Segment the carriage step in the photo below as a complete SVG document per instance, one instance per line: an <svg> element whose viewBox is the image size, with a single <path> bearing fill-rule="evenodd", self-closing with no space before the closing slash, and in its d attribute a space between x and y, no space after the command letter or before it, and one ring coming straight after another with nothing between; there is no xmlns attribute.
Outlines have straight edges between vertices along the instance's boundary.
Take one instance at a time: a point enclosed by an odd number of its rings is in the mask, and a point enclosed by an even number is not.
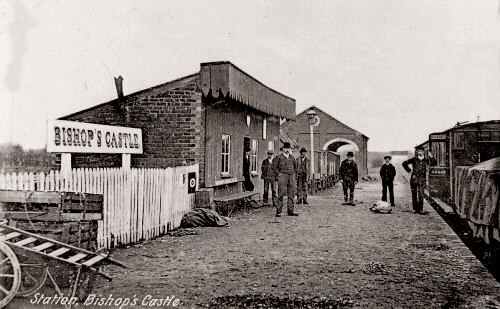
<svg viewBox="0 0 500 309"><path fill-rule="evenodd" d="M27 238L23 240L19 241L15 243L14 244L18 246L22 246L35 242L37 239L38 238L30 237L28 238Z"/></svg>
<svg viewBox="0 0 500 309"><path fill-rule="evenodd" d="M54 243L47 242L45 243L44 243L35 247L31 248L33 250L38 251L42 251L54 245L52 244Z"/></svg>
<svg viewBox="0 0 500 309"><path fill-rule="evenodd" d="M107 257L106 255L97 255L87 261L83 263L82 264L86 266L91 266L96 263Z"/></svg>
<svg viewBox="0 0 500 309"><path fill-rule="evenodd" d="M71 250L68 248L63 248L65 247L61 248L60 248L48 254L48 255L52 257L56 257L61 255Z"/></svg>
<svg viewBox="0 0 500 309"><path fill-rule="evenodd" d="M76 262L87 256L88 255L83 253L79 253L67 259L66 260L66 261L71 262Z"/></svg>
<svg viewBox="0 0 500 309"><path fill-rule="evenodd" d="M4 235L0 236L0 240L6 241L17 237L21 235L21 233L15 232L11 232L11 233Z"/></svg>

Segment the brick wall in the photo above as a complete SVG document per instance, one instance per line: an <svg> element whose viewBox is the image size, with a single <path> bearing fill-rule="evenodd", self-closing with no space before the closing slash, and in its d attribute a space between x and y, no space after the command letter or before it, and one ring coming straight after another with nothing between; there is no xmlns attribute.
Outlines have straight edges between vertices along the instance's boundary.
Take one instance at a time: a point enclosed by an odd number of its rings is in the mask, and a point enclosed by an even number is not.
<svg viewBox="0 0 500 309"><path fill-rule="evenodd" d="M67 120L141 128L143 136L143 154L132 154L131 159L131 167L154 167L161 168L200 163L200 185L204 185L204 130L203 111L201 101L202 96L199 86L199 74L197 74L133 94L124 98L124 102L120 105L111 102L61 119ZM97 154L72 154L72 163L74 167L121 167L121 155Z"/></svg>

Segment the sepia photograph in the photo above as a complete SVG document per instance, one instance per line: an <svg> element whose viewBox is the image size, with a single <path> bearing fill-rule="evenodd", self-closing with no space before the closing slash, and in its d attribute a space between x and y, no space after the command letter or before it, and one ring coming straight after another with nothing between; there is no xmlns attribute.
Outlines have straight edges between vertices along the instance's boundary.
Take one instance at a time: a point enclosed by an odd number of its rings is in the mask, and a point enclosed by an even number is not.
<svg viewBox="0 0 500 309"><path fill-rule="evenodd" d="M0 0L0 308L13 309L245 308L264 309L437 308L500 309L500 0L225 0Z"/></svg>

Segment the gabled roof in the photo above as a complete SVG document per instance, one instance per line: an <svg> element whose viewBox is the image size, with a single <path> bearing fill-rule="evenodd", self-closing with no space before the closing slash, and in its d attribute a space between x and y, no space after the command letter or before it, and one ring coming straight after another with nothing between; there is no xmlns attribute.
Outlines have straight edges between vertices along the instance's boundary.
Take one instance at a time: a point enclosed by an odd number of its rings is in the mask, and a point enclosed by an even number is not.
<svg viewBox="0 0 500 309"><path fill-rule="evenodd" d="M148 88L127 95L120 99L116 99L58 118L61 119L67 119L103 106L120 102L127 102L132 100L137 97L146 93L153 96L159 93L180 87L184 84L191 81L196 78L200 78L202 92L205 97L218 97L223 96L247 105L267 114L288 119L295 119L295 110L296 104L294 99L287 96L266 86L228 61L216 62L202 63L200 66L200 72L196 73Z"/></svg>
<svg viewBox="0 0 500 309"><path fill-rule="evenodd" d="M218 62L202 63L200 72L201 88L204 96L217 98L221 97L230 98L267 114L293 120L295 117L296 103L294 99L268 87L256 79L240 69L230 62L226 61L222 62Z"/></svg>
<svg viewBox="0 0 500 309"><path fill-rule="evenodd" d="M126 95L120 99L116 99L103 103L84 109L68 115L63 116L57 119L65 120L78 115L101 107L110 104L116 104L120 102L125 102L130 101L139 96L143 94L148 93L153 96L160 93L173 89L177 88L185 84L190 82L200 75L198 73L189 75L171 81L148 88Z"/></svg>
<svg viewBox="0 0 500 309"><path fill-rule="evenodd" d="M308 108L307 108L296 116L298 117L307 113L307 111L311 109L315 109L321 112L326 115L332 120L339 123L349 129L359 134L367 139L369 139L370 138L357 130L350 127L332 116L314 105L313 105Z"/></svg>

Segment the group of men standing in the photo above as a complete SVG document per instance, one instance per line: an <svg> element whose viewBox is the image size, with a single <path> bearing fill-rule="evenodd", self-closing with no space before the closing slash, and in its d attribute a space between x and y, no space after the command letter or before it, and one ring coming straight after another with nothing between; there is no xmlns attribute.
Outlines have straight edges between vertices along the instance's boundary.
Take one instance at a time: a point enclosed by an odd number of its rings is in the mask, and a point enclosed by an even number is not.
<svg viewBox="0 0 500 309"><path fill-rule="evenodd" d="M310 161L306 156L307 150L303 147L298 158L292 157L290 143L285 142L281 153L275 157L272 150L268 150L268 157L262 162L261 171L261 177L264 182L263 202L268 205L271 194L272 203L276 210L276 217L280 217L283 208L284 196L287 195L287 215L292 216L299 216L294 211L295 195L297 195L297 204L308 204L307 198L308 194L308 185L310 177ZM413 209L417 213L423 213L423 191L426 175L426 168L433 159L431 153L429 158L424 158L424 149L418 149L416 157L403 162L403 167L407 172L412 173L410 183L412 194ZM353 152L348 152L346 159L342 161L339 172L340 180L342 184L344 196L344 205L355 205L354 195L355 187L359 181L358 169ZM397 172L391 161L392 157L388 155L384 157L385 162L380 169L380 174L382 182L382 200L387 201L389 195L390 206L395 206L394 189L394 180ZM247 184L244 187L248 190L253 190L253 185ZM245 180L250 178L249 173L245 176Z"/></svg>
<svg viewBox="0 0 500 309"><path fill-rule="evenodd" d="M299 216L294 211L294 202L296 187L297 189L297 204L308 204L307 198L308 186L310 172L309 168L310 162L306 155L307 151L304 147L300 151L300 156L296 159L292 156L290 143L285 142L280 155L274 157L274 152L271 150L268 151L268 157L262 163L262 170L261 177L264 181L264 186L263 203L269 204L269 190L271 193L273 206L276 206L276 217L280 217L283 208L284 196L287 195L287 214L290 216Z"/></svg>

